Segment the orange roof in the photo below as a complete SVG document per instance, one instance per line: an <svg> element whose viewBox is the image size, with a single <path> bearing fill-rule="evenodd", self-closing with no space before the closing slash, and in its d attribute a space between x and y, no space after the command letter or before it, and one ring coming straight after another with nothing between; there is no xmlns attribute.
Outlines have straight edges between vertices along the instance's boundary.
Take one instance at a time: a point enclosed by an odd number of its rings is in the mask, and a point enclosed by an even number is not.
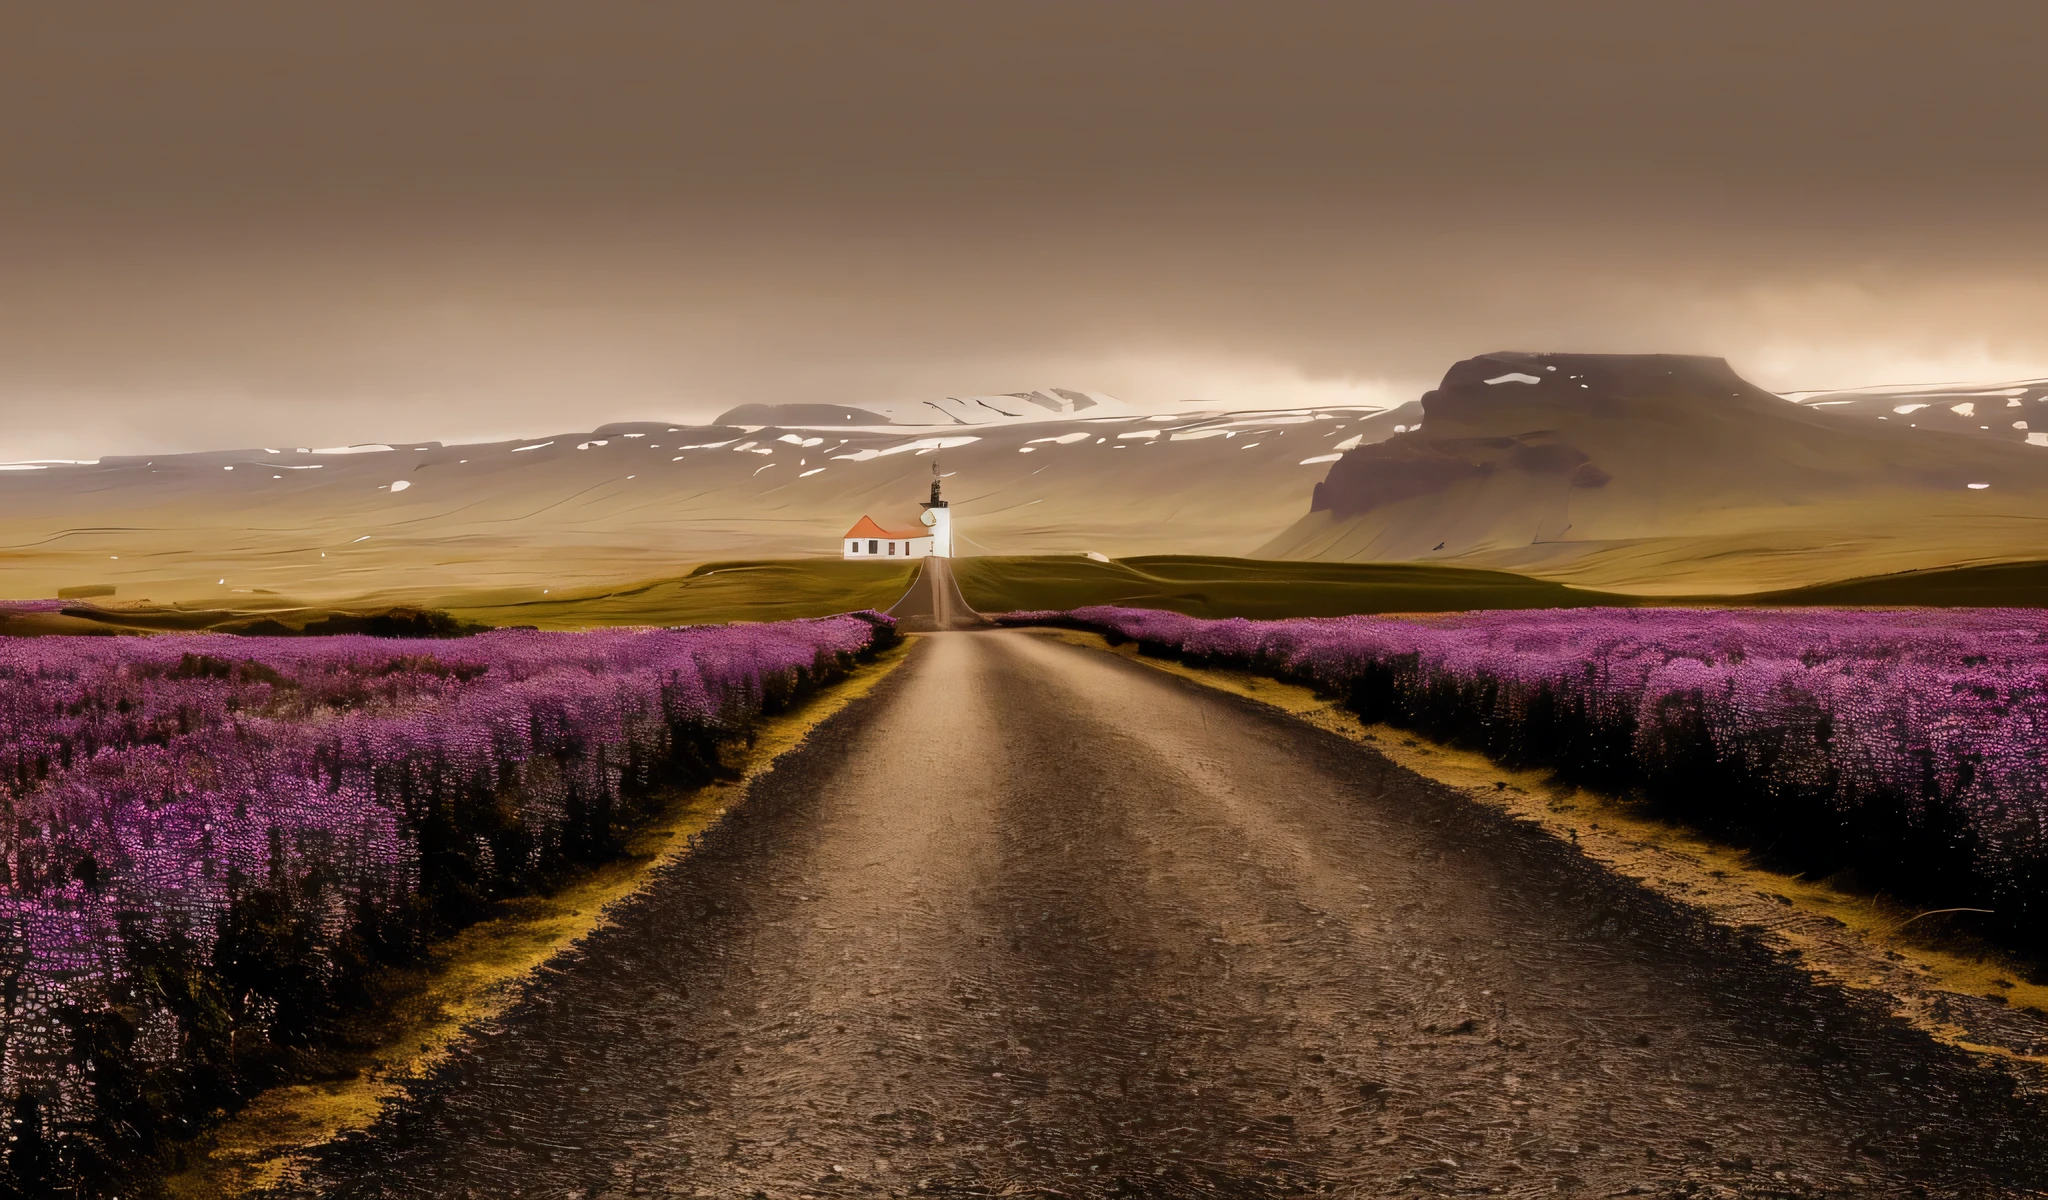
<svg viewBox="0 0 2048 1200"><path fill-rule="evenodd" d="M901 540L932 536L931 531L923 529L911 531L894 531L883 529L871 517L864 515L858 523L843 536L847 538L875 538L895 540Z"/></svg>

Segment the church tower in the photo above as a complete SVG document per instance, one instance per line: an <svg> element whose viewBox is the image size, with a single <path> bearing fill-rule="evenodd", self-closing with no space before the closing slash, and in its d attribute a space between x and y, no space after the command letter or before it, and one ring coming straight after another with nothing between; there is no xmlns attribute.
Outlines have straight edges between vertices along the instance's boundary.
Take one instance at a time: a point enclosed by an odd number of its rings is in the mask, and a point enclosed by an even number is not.
<svg viewBox="0 0 2048 1200"><path fill-rule="evenodd" d="M931 485L929 501L921 505L923 511L919 520L931 531L932 541L930 554L949 558L953 556L953 543L948 503L941 498L941 481L938 463L934 462L932 467L933 479Z"/></svg>

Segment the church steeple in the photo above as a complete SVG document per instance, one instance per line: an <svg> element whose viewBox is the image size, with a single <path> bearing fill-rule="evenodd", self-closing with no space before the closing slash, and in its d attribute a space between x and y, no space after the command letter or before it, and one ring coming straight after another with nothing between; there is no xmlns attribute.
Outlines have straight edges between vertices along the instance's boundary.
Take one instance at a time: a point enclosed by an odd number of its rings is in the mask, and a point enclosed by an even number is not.
<svg viewBox="0 0 2048 1200"><path fill-rule="evenodd" d="M922 504L921 522L931 531L933 539L931 553L941 557L951 557L953 553L949 503L942 498L941 487L942 476L939 464L935 461L932 466L932 477L929 501Z"/></svg>
<svg viewBox="0 0 2048 1200"><path fill-rule="evenodd" d="M863 516L843 537L842 556L849 560L896 556L915 557L928 556L951 557L953 550L949 507L941 493L942 474L936 461L933 466L929 501L922 504L919 521L928 532L886 529L869 516Z"/></svg>

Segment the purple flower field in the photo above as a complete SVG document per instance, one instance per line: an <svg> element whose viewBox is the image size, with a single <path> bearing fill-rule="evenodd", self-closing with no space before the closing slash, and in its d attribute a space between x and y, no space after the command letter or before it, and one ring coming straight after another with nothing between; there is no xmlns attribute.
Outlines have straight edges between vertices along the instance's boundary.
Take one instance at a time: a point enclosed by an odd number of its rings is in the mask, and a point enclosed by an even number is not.
<svg viewBox="0 0 2048 1200"><path fill-rule="evenodd" d="M289 1075L332 1039L371 969L416 955L426 940L481 915L491 900L545 888L569 869L613 855L636 810L665 785L699 785L717 774L719 745L895 637L888 617L859 615L758 625L571 633L504 631L437 643L352 637L280 639L221 636L0 639L0 1091L11 1115L0 1179L101 1174L254 1087Z"/></svg>
<svg viewBox="0 0 2048 1200"><path fill-rule="evenodd" d="M1643 798L1658 810L1760 850L1777 864L1819 876L1849 870L1858 882L1933 907L1967 906L1995 910L1976 927L2030 952L2048 950L2048 612L2038 610L1954 609L1920 611L1607 609L1484 612L1425 618L1356 617L1267 621L1197 619L1163 611L1097 607L1065 613L1013 613L1002 624L1060 624L1092 629L1195 664L1245 669L1309 685L1345 700L1366 720L1402 726L1519 767L1547 767L1582 785Z"/></svg>

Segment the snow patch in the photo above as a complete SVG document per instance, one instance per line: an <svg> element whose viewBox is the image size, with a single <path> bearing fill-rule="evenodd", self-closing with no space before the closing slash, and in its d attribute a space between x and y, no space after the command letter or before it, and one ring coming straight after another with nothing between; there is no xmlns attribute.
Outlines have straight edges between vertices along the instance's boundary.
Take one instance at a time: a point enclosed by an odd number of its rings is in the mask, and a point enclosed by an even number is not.
<svg viewBox="0 0 2048 1200"><path fill-rule="evenodd" d="M1223 428L1245 429L1250 428L1266 429L1274 426L1313 423L1316 418L1312 415L1283 415L1253 414L1252 416L1224 423Z"/></svg>
<svg viewBox="0 0 2048 1200"><path fill-rule="evenodd" d="M1309 457L1302 460L1299 465L1307 465L1338 461L1343 455L1334 453Z"/></svg>
<svg viewBox="0 0 2048 1200"><path fill-rule="evenodd" d="M363 444L354 446L321 448L315 448L312 453L324 455L341 455L365 453L391 452L396 449L390 445L380 444Z"/></svg>
<svg viewBox="0 0 2048 1200"><path fill-rule="evenodd" d="M410 481L402 480L392 482L389 486L390 490L395 493L407 490L411 485Z"/></svg>
<svg viewBox="0 0 2048 1200"><path fill-rule="evenodd" d="M958 436L924 438L882 449L863 449L850 454L832 456L837 460L870 461L876 458L907 452L919 454L966 445L981 440L980 436Z"/></svg>
<svg viewBox="0 0 2048 1200"><path fill-rule="evenodd" d="M1536 384L1541 382L1540 377L1520 372L1513 372L1484 380L1487 385L1497 385L1505 383Z"/></svg>
<svg viewBox="0 0 2048 1200"><path fill-rule="evenodd" d="M1931 407L1926 403L1911 403L1893 407L1893 412L1902 415L1908 415L1921 409Z"/></svg>

